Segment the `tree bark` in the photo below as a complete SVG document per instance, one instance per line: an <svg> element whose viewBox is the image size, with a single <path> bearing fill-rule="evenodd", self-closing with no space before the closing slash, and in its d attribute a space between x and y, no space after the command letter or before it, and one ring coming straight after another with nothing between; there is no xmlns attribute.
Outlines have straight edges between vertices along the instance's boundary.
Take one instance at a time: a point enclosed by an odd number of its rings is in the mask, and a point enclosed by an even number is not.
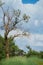
<svg viewBox="0 0 43 65"><path fill-rule="evenodd" d="M6 58L9 58L9 43L8 38L6 32L5 35L5 48Z"/></svg>

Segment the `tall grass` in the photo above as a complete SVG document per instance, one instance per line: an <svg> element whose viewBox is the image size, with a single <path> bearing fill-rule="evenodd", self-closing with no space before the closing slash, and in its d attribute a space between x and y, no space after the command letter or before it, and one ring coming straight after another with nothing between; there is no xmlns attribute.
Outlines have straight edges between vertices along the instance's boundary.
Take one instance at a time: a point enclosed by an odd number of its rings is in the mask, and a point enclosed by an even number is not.
<svg viewBox="0 0 43 65"><path fill-rule="evenodd" d="M40 59L36 57L29 57L29 58L18 56L20 57L14 57L7 59L3 59L0 63L0 65L43 65L43 59Z"/></svg>

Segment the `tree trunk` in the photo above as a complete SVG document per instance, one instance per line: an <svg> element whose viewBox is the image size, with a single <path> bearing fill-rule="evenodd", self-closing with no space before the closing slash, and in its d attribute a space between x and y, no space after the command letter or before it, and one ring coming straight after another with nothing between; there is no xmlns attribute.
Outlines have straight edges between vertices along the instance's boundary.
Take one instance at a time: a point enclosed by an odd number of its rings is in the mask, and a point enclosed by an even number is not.
<svg viewBox="0 0 43 65"><path fill-rule="evenodd" d="M5 48L6 58L9 58L9 44L7 34L5 34Z"/></svg>

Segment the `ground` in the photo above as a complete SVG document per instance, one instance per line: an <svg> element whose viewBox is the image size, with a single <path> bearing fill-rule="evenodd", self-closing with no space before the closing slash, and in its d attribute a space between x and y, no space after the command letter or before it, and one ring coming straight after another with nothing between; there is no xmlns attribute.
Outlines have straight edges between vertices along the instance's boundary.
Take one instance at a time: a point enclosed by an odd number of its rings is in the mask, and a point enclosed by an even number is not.
<svg viewBox="0 0 43 65"><path fill-rule="evenodd" d="M28 57L24 57L18 56L20 57L13 57L8 59L4 59L0 61L0 65L43 65L43 59L41 59L36 57L32 57L26 58Z"/></svg>

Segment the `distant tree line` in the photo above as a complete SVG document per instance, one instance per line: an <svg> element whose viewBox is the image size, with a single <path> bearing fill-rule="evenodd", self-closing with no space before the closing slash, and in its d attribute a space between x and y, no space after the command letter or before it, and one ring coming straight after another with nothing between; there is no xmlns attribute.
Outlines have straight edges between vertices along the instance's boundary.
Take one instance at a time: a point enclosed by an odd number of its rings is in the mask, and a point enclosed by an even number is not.
<svg viewBox="0 0 43 65"><path fill-rule="evenodd" d="M32 49L30 46L26 46L27 50L28 48L28 53L25 55L28 57L32 56L36 56L43 59L43 51L38 51L40 52L33 50Z"/></svg>

